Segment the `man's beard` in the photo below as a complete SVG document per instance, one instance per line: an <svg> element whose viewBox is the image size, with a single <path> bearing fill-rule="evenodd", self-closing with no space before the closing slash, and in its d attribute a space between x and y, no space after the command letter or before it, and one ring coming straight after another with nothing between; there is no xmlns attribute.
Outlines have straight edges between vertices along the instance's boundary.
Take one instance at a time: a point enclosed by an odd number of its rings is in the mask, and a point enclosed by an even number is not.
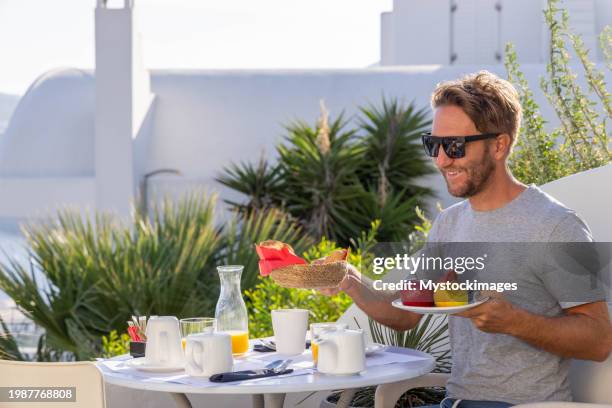
<svg viewBox="0 0 612 408"><path fill-rule="evenodd" d="M479 193L484 189L491 178L495 168L494 162L488 153L488 148L481 162L470 167L453 167L450 169L457 169L465 172L467 181L463 184L452 189L446 177L447 187L450 194L456 197L469 198Z"/></svg>

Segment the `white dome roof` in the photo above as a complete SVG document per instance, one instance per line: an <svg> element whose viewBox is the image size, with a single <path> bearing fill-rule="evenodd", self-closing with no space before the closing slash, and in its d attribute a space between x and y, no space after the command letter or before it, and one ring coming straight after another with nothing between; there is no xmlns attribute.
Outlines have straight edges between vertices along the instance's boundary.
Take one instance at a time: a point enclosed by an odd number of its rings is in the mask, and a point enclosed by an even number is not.
<svg viewBox="0 0 612 408"><path fill-rule="evenodd" d="M58 69L44 74L35 81L21 99L13 114L6 132L0 139L0 176L9 177L21 176L42 177L70 176L75 177L94 176L94 120L95 82L92 74L76 69Z"/></svg>

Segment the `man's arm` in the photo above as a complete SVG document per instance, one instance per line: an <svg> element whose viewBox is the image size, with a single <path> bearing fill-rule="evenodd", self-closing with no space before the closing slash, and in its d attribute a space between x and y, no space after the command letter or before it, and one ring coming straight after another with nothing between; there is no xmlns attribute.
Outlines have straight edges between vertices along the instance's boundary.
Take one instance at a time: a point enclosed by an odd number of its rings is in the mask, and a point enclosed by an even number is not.
<svg viewBox="0 0 612 408"><path fill-rule="evenodd" d="M598 361L605 361L612 351L612 327L606 303L602 301L585 304L566 309L564 316L554 317L546 317L534 314L513 305L501 297L496 297L488 302L456 315L463 317L470 318L475 326L482 331L493 333L502 333L511 335L521 339L533 346L564 357Z"/></svg>
<svg viewBox="0 0 612 408"><path fill-rule="evenodd" d="M354 267L350 264L349 271L346 276L340 284L338 288L328 289L321 289L320 292L327 295L334 295L342 291L348 294L359 308L370 317L380 323L396 330L407 330L416 326L420 320L421 315L396 308L392 306L391 302L399 297L399 293L394 291L385 291L375 290L372 285L372 281L363 275Z"/></svg>

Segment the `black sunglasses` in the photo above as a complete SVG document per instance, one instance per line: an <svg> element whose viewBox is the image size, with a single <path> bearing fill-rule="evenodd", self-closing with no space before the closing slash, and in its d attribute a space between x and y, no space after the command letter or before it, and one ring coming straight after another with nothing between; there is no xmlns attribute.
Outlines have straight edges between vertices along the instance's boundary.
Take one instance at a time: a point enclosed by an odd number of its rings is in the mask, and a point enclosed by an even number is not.
<svg viewBox="0 0 612 408"><path fill-rule="evenodd" d="M426 154L431 157L437 157L439 152L440 145L442 145L444 151L449 158L454 159L465 157L465 149L466 143L493 138L497 137L500 133L488 133L476 135L464 136L448 136L442 137L432 136L430 132L422 134L422 141Z"/></svg>

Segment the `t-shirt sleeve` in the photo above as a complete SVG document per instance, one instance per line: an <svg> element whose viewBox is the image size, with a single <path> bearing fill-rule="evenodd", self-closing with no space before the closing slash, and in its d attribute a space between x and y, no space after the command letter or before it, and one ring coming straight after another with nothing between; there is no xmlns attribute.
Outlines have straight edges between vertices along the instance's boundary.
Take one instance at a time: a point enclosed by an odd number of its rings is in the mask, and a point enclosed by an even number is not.
<svg viewBox="0 0 612 408"><path fill-rule="evenodd" d="M559 302L561 308L565 309L587 303L605 300L606 296L605 286L602 274L606 264L605 259L607 251L602 251L603 247L593 242L593 238L590 230L586 223L573 212L569 212L553 229L550 238L542 279L547 289Z"/></svg>
<svg viewBox="0 0 612 408"><path fill-rule="evenodd" d="M574 212L570 212L554 227L549 238L549 242L593 242L593 238L590 230L585 221Z"/></svg>

